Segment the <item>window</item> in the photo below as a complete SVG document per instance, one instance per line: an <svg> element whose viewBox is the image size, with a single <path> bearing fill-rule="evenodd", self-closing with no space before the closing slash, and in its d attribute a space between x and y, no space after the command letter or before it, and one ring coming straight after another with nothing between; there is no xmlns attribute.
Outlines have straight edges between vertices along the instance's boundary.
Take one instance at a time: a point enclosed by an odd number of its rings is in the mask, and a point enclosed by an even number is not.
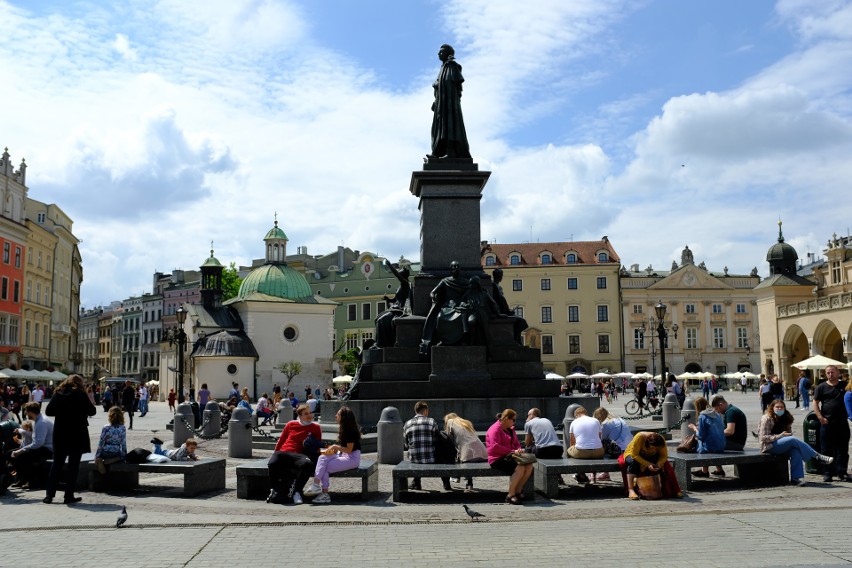
<svg viewBox="0 0 852 568"><path fill-rule="evenodd" d="M524 316L524 311L523 307L519 306L516 306L513 311L513 312L516 317L523 318Z"/></svg>
<svg viewBox="0 0 852 568"><path fill-rule="evenodd" d="M359 339L359 335L356 331L355 333L346 333L345 350L356 349L359 347L358 343Z"/></svg>
<svg viewBox="0 0 852 568"><path fill-rule="evenodd" d="M568 335L569 350L569 354L580 354L580 335Z"/></svg>
<svg viewBox="0 0 852 568"><path fill-rule="evenodd" d="M745 314L746 312L746 308L745 304L736 304L736 313L741 314Z"/></svg>
<svg viewBox="0 0 852 568"><path fill-rule="evenodd" d="M41 212L43 213L37 213L37 223L41 224L45 222L46 217L45 213Z"/></svg>
<svg viewBox="0 0 852 568"><path fill-rule="evenodd" d="M0 282L0 299L4 300L8 300L8 282L9 284L8 278L4 276Z"/></svg>
<svg viewBox="0 0 852 568"><path fill-rule="evenodd" d="M634 338L634 349L638 349L641 350L645 349L644 338L644 334L642 330L636 327L633 334Z"/></svg>
<svg viewBox="0 0 852 568"><path fill-rule="evenodd" d="M542 323L552 323L552 306L543 306L541 309L541 319Z"/></svg>
<svg viewBox="0 0 852 568"><path fill-rule="evenodd" d="M364 320L368 320L372 319L371 316L371 304L369 303L365 303L363 304L362 305L362 319Z"/></svg>
<svg viewBox="0 0 852 568"><path fill-rule="evenodd" d="M512 282L512 290L517 292L518 291L522 291L523 289L522 279L513 279Z"/></svg>
<svg viewBox="0 0 852 568"><path fill-rule="evenodd" d="M602 253L598 253L598 261L601 262L608 262L609 260L608 253L604 252L600 252Z"/></svg>
<svg viewBox="0 0 852 568"><path fill-rule="evenodd" d="M747 328L743 327L737 327L737 348L741 349L745 349L748 344Z"/></svg>
<svg viewBox="0 0 852 568"><path fill-rule="evenodd" d="M284 328L283 333L283 338L289 342L292 342L296 340L298 336L298 331L293 325L289 325Z"/></svg>
<svg viewBox="0 0 852 568"><path fill-rule="evenodd" d="M713 327L713 347L716 349L721 349L725 348L724 332L724 328L718 327Z"/></svg>
<svg viewBox="0 0 852 568"><path fill-rule="evenodd" d="M357 317L357 307L355 304L351 304L349 305L348 306L348 315L347 320L350 321L355 321Z"/></svg>
<svg viewBox="0 0 852 568"><path fill-rule="evenodd" d="M40 324L41 323L37 322L34 325L34 347L39 347L40 331Z"/></svg>
<svg viewBox="0 0 852 568"><path fill-rule="evenodd" d="M387 306L386 302L382 301L381 301L377 303L377 314L380 314L387 310Z"/></svg>
<svg viewBox="0 0 852 568"><path fill-rule="evenodd" d="M836 285L841 283L841 274L840 261L833 261L830 263L831 271L831 283Z"/></svg>
<svg viewBox="0 0 852 568"><path fill-rule="evenodd" d="M578 289L578 282L577 278L571 277L570 276L567 280L567 288L570 290L574 290Z"/></svg>
<svg viewBox="0 0 852 568"><path fill-rule="evenodd" d="M568 322L580 322L579 315L579 306L575 305L571 305L573 306L568 306Z"/></svg>
<svg viewBox="0 0 852 568"><path fill-rule="evenodd" d="M548 354L553 355L553 337L549 335L542 335L542 354Z"/></svg>
<svg viewBox="0 0 852 568"><path fill-rule="evenodd" d="M633 307L633 313L636 314L642 314L643 312L643 306L640 304L634 304Z"/></svg>
<svg viewBox="0 0 852 568"><path fill-rule="evenodd" d="M40 270L42 267L42 252L40 251L38 252L37 261L37 266Z"/></svg>
<svg viewBox="0 0 852 568"><path fill-rule="evenodd" d="M722 306L721 304L712 304L712 313L715 314L719 314L723 313Z"/></svg>
<svg viewBox="0 0 852 568"><path fill-rule="evenodd" d="M520 255L516 254L514 254L510 256L510 265L519 265L521 264L521 260Z"/></svg>
<svg viewBox="0 0 852 568"><path fill-rule="evenodd" d="M551 264L552 260L552 258L550 254L541 254L541 264L545 265L547 264Z"/></svg>
<svg viewBox="0 0 852 568"><path fill-rule="evenodd" d="M611 336L604 334L598 336L598 353L610 353L610 342L609 340Z"/></svg>
<svg viewBox="0 0 852 568"><path fill-rule="evenodd" d="M22 252L21 247L16 247L15 250L15 267L20 269L21 265L21 254Z"/></svg>
<svg viewBox="0 0 852 568"><path fill-rule="evenodd" d="M547 291L551 290L551 282L550 278L542 278L541 281L541 290L543 291Z"/></svg>
<svg viewBox="0 0 852 568"><path fill-rule="evenodd" d="M698 349L698 332L697 328L686 328L686 349Z"/></svg>
<svg viewBox="0 0 852 568"><path fill-rule="evenodd" d="M571 264L573 264L577 262L577 255L573 253L570 253L566 255L566 263Z"/></svg>
<svg viewBox="0 0 852 568"><path fill-rule="evenodd" d="M232 375L236 374L238 369L236 365L234 364L229 364L227 367L227 372Z"/></svg>
<svg viewBox="0 0 852 568"><path fill-rule="evenodd" d="M488 266L494 266L496 263L494 255L490 255L485 257L485 265Z"/></svg>
<svg viewBox="0 0 852 568"><path fill-rule="evenodd" d="M597 322L608 322L608 305L597 305Z"/></svg>
<svg viewBox="0 0 852 568"><path fill-rule="evenodd" d="M10 243L6 242L4 245L3 256L3 260L4 264L9 264L10 262L11 247Z"/></svg>
<svg viewBox="0 0 852 568"><path fill-rule="evenodd" d="M695 314L695 304L688 303L690 304L685 304L685 313L690 314Z"/></svg>
<svg viewBox="0 0 852 568"><path fill-rule="evenodd" d="M607 287L607 278L605 277L597 277L597 289L606 289Z"/></svg>

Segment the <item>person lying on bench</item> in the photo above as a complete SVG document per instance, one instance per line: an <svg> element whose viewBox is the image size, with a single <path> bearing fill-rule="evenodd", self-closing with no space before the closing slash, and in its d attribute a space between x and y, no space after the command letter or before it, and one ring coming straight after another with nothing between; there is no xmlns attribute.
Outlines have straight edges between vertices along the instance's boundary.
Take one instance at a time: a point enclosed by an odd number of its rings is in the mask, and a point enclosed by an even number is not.
<svg viewBox="0 0 852 568"><path fill-rule="evenodd" d="M151 441L154 446L153 454L163 455L167 457L172 461L196 461L200 458L195 454L197 447L197 441L193 438L188 438L180 448L171 450L162 450L162 444L163 442L156 437Z"/></svg>

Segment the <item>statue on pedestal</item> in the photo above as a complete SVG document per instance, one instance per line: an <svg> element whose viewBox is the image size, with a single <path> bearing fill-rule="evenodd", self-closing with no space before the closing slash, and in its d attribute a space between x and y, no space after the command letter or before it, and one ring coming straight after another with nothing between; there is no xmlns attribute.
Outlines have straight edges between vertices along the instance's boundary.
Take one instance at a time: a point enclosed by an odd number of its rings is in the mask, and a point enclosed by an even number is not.
<svg viewBox="0 0 852 568"><path fill-rule="evenodd" d="M455 61L453 47L444 43L440 48L438 55L443 64L436 80L433 84L435 99L432 105L433 119L431 134L432 142L432 153L426 158L429 162L441 159L471 158L461 108L460 101L464 79L462 75L462 66Z"/></svg>
<svg viewBox="0 0 852 568"><path fill-rule="evenodd" d="M460 265L456 260L450 263L451 275L442 279L439 283L431 292L432 305L427 315L424 325L420 348L420 354L425 355L429 353L429 348L433 341L439 318L451 324L460 318L462 314L454 309L459 306L470 287L470 281L460 275ZM449 325L444 328L457 328L458 333L443 334L439 338L441 343L450 345L459 343L462 339L463 333L463 326L453 326Z"/></svg>

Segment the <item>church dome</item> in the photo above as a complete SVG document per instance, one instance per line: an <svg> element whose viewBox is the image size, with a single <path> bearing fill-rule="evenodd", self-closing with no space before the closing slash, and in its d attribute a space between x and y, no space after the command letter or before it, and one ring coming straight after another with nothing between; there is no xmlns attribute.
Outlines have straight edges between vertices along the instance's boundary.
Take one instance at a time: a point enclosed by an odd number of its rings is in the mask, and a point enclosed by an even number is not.
<svg viewBox="0 0 852 568"><path fill-rule="evenodd" d="M311 288L303 275L285 264L264 264L247 275L241 284L237 297L241 299L245 299L252 294L258 293L283 299L294 300L313 296Z"/></svg>
<svg viewBox="0 0 852 568"><path fill-rule="evenodd" d="M267 240L274 239L289 240L284 232L278 225L277 218L275 221L274 227L269 230L264 238L265 242Z"/></svg>
<svg viewBox="0 0 852 568"><path fill-rule="evenodd" d="M770 247L766 255L766 259L770 266L770 274L794 274L796 270L798 255L794 247L785 242L781 228L781 223L779 220L779 234L777 242Z"/></svg>

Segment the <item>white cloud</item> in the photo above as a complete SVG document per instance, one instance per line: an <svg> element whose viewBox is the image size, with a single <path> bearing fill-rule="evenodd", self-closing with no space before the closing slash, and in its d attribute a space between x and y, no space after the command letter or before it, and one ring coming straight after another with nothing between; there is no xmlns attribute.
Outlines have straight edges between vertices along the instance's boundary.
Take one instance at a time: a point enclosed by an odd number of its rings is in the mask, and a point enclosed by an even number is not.
<svg viewBox="0 0 852 568"><path fill-rule="evenodd" d="M115 37L113 44L114 49L123 57L128 60L132 61L136 60L137 55L135 50L130 47L129 38L124 34L118 33Z"/></svg>

